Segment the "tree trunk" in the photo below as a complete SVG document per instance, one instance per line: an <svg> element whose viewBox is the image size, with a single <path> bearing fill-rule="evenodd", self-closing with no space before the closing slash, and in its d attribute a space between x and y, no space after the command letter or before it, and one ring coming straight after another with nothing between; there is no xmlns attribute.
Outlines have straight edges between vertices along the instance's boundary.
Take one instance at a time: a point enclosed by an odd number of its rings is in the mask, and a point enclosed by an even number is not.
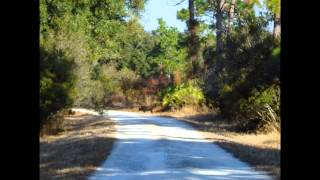
<svg viewBox="0 0 320 180"><path fill-rule="evenodd" d="M229 11L228 16L228 34L230 33L233 23L232 21L234 16L234 12L236 0L231 0Z"/></svg>
<svg viewBox="0 0 320 180"><path fill-rule="evenodd" d="M188 29L190 34L189 35L188 47L189 49L189 56L192 64L191 77L192 78L196 73L197 56L198 54L199 48L199 44L196 30L198 25L198 22L195 20L194 15L195 10L194 9L194 0L189 0L189 16Z"/></svg>
<svg viewBox="0 0 320 180"><path fill-rule="evenodd" d="M218 0L218 6L216 10L216 45L216 54L217 52L216 61L216 72L219 72L221 69L221 62L223 46L222 31L223 33L223 8L225 1L226 0Z"/></svg>
<svg viewBox="0 0 320 180"><path fill-rule="evenodd" d="M281 23L280 14L276 14L275 16L274 23L273 35L275 39L279 40L281 36Z"/></svg>

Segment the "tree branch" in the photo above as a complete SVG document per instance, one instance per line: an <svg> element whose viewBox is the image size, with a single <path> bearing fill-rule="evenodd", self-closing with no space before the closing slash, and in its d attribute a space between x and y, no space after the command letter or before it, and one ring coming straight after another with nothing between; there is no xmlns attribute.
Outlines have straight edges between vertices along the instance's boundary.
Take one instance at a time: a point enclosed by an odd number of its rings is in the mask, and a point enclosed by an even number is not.
<svg viewBox="0 0 320 180"><path fill-rule="evenodd" d="M185 0L181 0L180 2L176 4L176 6L182 4L184 1L185 3Z"/></svg>

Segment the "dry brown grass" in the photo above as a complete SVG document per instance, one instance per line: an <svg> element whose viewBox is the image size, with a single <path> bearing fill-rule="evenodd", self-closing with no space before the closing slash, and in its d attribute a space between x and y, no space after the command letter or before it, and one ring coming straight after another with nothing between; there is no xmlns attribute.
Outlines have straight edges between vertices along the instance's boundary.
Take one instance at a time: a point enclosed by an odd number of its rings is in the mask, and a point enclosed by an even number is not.
<svg viewBox="0 0 320 180"><path fill-rule="evenodd" d="M149 114L162 116L173 117L177 119L186 122L195 128L207 139L214 141L224 149L229 152L230 152L236 157L248 163L252 166L258 170L262 170L267 172L276 179L280 180L280 136L279 132L271 132L267 134L251 134L239 133L234 131L235 124L231 124L225 121L218 118L218 114L213 112L210 113L206 112L201 114L198 110L191 107L186 107L179 111L175 112L161 112L153 113L147 112L144 114ZM137 109L126 109L126 111L137 111Z"/></svg>
<svg viewBox="0 0 320 180"><path fill-rule="evenodd" d="M70 179L75 179L79 180L86 179L91 173L95 171L107 157L111 151L114 140L114 123L110 120L100 116L96 116L82 113L76 113L76 114L66 117L64 124L64 132L60 133L57 135L48 135L40 138L40 180L55 179L61 179L65 180Z"/></svg>

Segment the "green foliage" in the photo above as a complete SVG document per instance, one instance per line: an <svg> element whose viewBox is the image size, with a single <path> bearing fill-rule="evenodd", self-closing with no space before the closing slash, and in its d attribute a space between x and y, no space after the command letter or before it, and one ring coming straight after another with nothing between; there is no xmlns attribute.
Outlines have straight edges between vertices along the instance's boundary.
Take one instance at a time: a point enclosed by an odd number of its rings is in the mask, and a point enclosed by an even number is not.
<svg viewBox="0 0 320 180"><path fill-rule="evenodd" d="M254 105L255 106L262 106L266 104L270 105L273 108L277 114L278 116L280 113L279 109L280 105L280 91L279 86L272 86L270 87L269 87L260 93L256 91L252 93L252 95L248 100L249 103Z"/></svg>
<svg viewBox="0 0 320 180"><path fill-rule="evenodd" d="M123 68L117 75L118 75L119 80L121 84L121 89L124 91L126 91L134 88L135 82L136 84L138 80L139 82L140 76L138 75L133 71L127 68Z"/></svg>
<svg viewBox="0 0 320 180"><path fill-rule="evenodd" d="M130 95L129 99L135 99L131 96L136 96L140 95L135 92L135 87L136 83L140 80L140 76L133 71L127 68L122 68L121 70L117 70L113 64L106 64L99 67L99 72L94 76L95 78L94 83L96 87L93 91L92 97L95 103L90 102L91 106L95 106L94 104L100 105L101 109L106 106L113 106L112 101L113 101L112 97L117 96L123 96L123 94ZM131 102L121 102L124 103L133 103Z"/></svg>
<svg viewBox="0 0 320 180"><path fill-rule="evenodd" d="M275 128L276 130L280 130L280 87L277 85L273 85L269 87L259 91L255 89L251 92L249 97L247 99L243 99L239 102L240 108L238 115L240 121L246 121L254 119L255 120L259 120L260 125L264 128Z"/></svg>
<svg viewBox="0 0 320 180"><path fill-rule="evenodd" d="M159 27L154 33L156 41L156 45L154 47L153 53L149 55L156 62L160 69L161 73L167 74L168 75L172 75L174 71L180 70L179 71L184 73L186 70L186 58L187 54L186 52L186 48L180 46L179 41L181 38L181 36L176 28L168 27L166 26L165 21L164 22L162 18L158 20L159 24Z"/></svg>
<svg viewBox="0 0 320 180"><path fill-rule="evenodd" d="M233 92L232 91L232 87L230 85L226 84L224 84L224 85L220 92L219 93L220 96L222 96L226 94L227 93Z"/></svg>
<svg viewBox="0 0 320 180"><path fill-rule="evenodd" d="M205 99L205 97L200 87L200 83L196 80L192 80L178 86L174 88L172 87L168 88L164 93L164 98L163 96L162 102L163 106L168 106L172 108L180 108L186 105L192 105L197 106L203 103Z"/></svg>
<svg viewBox="0 0 320 180"><path fill-rule="evenodd" d="M135 13L137 13L142 10L144 10L144 7L146 6L144 6L147 1L148 0L129 0L128 3L128 7L132 9Z"/></svg>
<svg viewBox="0 0 320 180"><path fill-rule="evenodd" d="M280 13L280 9L281 5L280 4L280 0L264 0L264 2L269 11L273 13L274 14L279 15Z"/></svg>
<svg viewBox="0 0 320 180"><path fill-rule="evenodd" d="M124 33L119 34L118 42L121 44L119 52L121 56L117 62L116 61L118 69L124 68L124 67L132 70L136 72L143 77L147 77L151 75L153 69L157 66L153 59L148 57L149 52L153 48L155 43L153 38L149 33L144 32L143 27L139 23L137 19L132 19L127 22L126 28Z"/></svg>
<svg viewBox="0 0 320 180"><path fill-rule="evenodd" d="M66 57L63 51L48 49L41 48L40 51L40 124L41 126L48 120L50 116L62 109L67 108L71 106L73 101L72 96L74 85L74 75L72 71L74 67L74 61Z"/></svg>
<svg viewBox="0 0 320 180"><path fill-rule="evenodd" d="M194 0L196 9L196 12L195 12L197 16L201 16L205 15L205 14L210 8L209 4L207 0Z"/></svg>
<svg viewBox="0 0 320 180"><path fill-rule="evenodd" d="M121 0L117 1L111 0L80 0L76 1L60 0L40 0L40 87L40 116L41 122L46 121L52 115L62 109L72 106L92 107L98 109L103 108L104 100L107 96L117 91L126 85L123 81L129 80L125 75L135 78L137 77L127 70L119 71L124 80L121 80L117 77L118 71L123 68L119 60L128 62L129 65L123 67L140 70L142 74L147 74L146 70L142 70L147 64L144 57L150 43L144 39L148 39L148 35L140 27L133 31L133 26L139 26L137 21L133 22L132 21L126 22L125 20L129 15L129 11L133 10L137 15L144 7L144 0ZM107 70L103 65L105 61L112 61L114 65ZM143 45L143 49L134 49L134 42L139 42ZM139 60L141 59L143 65L137 66L134 57ZM124 56L124 51L130 51L130 55ZM132 50L128 47L133 47Z"/></svg>
<svg viewBox="0 0 320 180"><path fill-rule="evenodd" d="M251 91L251 89L245 86L255 86L259 85L261 78L267 76L266 72L271 73L266 70L265 62L269 62L269 59L273 45L273 41L272 34L263 29L266 27L267 23L265 19L248 15L240 20L234 30L229 34L229 38L226 41L226 46L222 56L221 64L224 67L222 72L219 72L220 76L213 74L208 77L209 87L207 92L209 97L215 100L220 99L221 91L224 87L224 84L229 84L236 93L239 92L240 97ZM206 59L210 59L215 58L216 52L209 51L207 55ZM215 62L209 62L209 65L215 66ZM248 80L248 76L253 79ZM223 95L229 96L227 93ZM241 85L241 88L236 88Z"/></svg>
<svg viewBox="0 0 320 180"><path fill-rule="evenodd" d="M238 121L244 126L250 124L251 120L263 127L271 124L279 126L279 111L280 101L278 97L280 80L280 49L278 45L274 43L272 33L268 32L266 28L268 21L267 17L259 16L257 17L249 13L250 14L243 14L236 20L234 29L226 40L226 44L225 49L222 55L222 64L224 68L222 72L220 72L220 76L211 76L205 81L209 82L207 88L207 98L216 102L219 106L221 112L223 116L231 121ZM213 52L207 54L209 59L216 54Z"/></svg>
<svg viewBox="0 0 320 180"><path fill-rule="evenodd" d="M209 4L207 0L194 0L194 2L195 12L194 12L197 17L201 17L201 16L205 15L206 11L207 13L209 9L210 9ZM178 11L176 16L178 20L187 21L189 18L189 10L185 8L182 8L182 9Z"/></svg>
<svg viewBox="0 0 320 180"><path fill-rule="evenodd" d="M183 8L181 10L177 12L177 19L185 21L187 21L189 17L189 11L187 9Z"/></svg>
<svg viewBox="0 0 320 180"><path fill-rule="evenodd" d="M192 31L193 39L190 32L180 32L175 28L167 26L164 20L159 19L159 28L151 33L145 32L139 21L139 13L143 11L146 0L79 0L75 1L61 0L40 0L40 107L41 111L40 118L44 121L60 110L72 105L93 108L101 112L105 106L109 106L113 100L117 98L124 102L134 102L141 103L145 96L155 96L157 92L162 91L158 96L164 106L179 108L186 105L198 105L204 102L215 102L219 107L223 115L231 120L247 121L249 119L259 119L259 122L269 122L273 119L279 120L280 49L279 42L274 42L272 34L267 31L267 25L273 19L269 17L271 11L272 16L280 13L280 0L264 0L264 5L268 8L269 14L256 16L254 12L254 6L262 6L258 0L254 0L247 3L237 0L231 31L227 33L223 32L223 51L220 55L215 52L216 45L215 26L202 18L217 11L207 0L194 0L196 24ZM221 56L221 72L211 74L206 71L215 66L217 55ZM188 9L182 9L177 14L178 19L188 22L189 14ZM196 77L204 77L204 83L200 83L196 80L188 80L190 72L194 72L193 66L197 68ZM223 17L223 26L226 26L228 16L227 12L230 1L226 1ZM206 85L206 94L203 93L202 84ZM197 59L191 66L190 59Z"/></svg>

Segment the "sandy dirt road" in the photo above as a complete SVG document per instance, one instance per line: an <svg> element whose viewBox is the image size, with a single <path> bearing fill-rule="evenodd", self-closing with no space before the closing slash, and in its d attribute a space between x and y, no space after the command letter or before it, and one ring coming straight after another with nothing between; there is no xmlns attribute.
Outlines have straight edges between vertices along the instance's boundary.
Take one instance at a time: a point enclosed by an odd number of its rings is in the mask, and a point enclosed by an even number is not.
<svg viewBox="0 0 320 180"><path fill-rule="evenodd" d="M194 128L183 122L170 118L142 115L137 113L116 111L106 111L106 115L116 122L116 136L117 140L111 153L108 158L96 172L89 177L89 180L98 180L113 179L117 180L134 179L140 180L143 179L149 180L164 179L181 179L198 180L202 179L225 180L271 180L272 178L263 172L258 172L249 167L249 165L237 159L232 155L222 149L211 141L205 140Z"/></svg>

